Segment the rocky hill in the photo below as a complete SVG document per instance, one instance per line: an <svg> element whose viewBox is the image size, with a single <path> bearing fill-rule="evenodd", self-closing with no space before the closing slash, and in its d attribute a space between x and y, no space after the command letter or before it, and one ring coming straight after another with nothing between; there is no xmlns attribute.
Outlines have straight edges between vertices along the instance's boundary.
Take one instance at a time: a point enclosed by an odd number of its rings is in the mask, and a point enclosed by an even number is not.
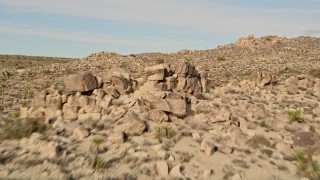
<svg viewBox="0 0 320 180"><path fill-rule="evenodd" d="M250 36L246 38L240 38L236 43L220 46L214 49L194 51L186 50L168 54L158 53L133 54L125 56L114 53L105 52L95 53L83 59L64 59L60 61L32 61L32 65L23 61L23 66L12 65L8 59L2 58L0 93L0 178L11 179L233 179L316 179L320 177L320 39L312 37L287 38L274 36L256 38Z"/></svg>

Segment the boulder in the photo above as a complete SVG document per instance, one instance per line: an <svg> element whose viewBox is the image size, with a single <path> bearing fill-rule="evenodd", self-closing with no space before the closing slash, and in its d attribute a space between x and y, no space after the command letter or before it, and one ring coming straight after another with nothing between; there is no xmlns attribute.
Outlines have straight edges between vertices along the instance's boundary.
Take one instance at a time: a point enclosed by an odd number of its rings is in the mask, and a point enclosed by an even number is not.
<svg viewBox="0 0 320 180"><path fill-rule="evenodd" d="M203 140L201 144L200 150L201 152L205 152L205 154L210 156L211 155L214 153L216 148L213 142L207 140Z"/></svg>
<svg viewBox="0 0 320 180"><path fill-rule="evenodd" d="M148 117L149 119L158 123L167 122L169 119L166 113L162 111L157 109L154 109L149 112L149 117Z"/></svg>
<svg viewBox="0 0 320 180"><path fill-rule="evenodd" d="M80 108L79 106L74 106L69 103L65 103L63 106L62 110L63 114L63 118L68 121L70 121L77 120L78 118L78 112Z"/></svg>
<svg viewBox="0 0 320 180"><path fill-rule="evenodd" d="M179 164L175 166L170 170L170 176L177 178L181 178L184 179L185 178L181 172L181 165Z"/></svg>
<svg viewBox="0 0 320 180"><path fill-rule="evenodd" d="M165 177L168 176L169 172L169 168L168 165L166 161L158 161L156 164L156 168L158 173L161 177Z"/></svg>
<svg viewBox="0 0 320 180"><path fill-rule="evenodd" d="M88 121L99 121L101 117L101 114L99 113L88 113L84 114L78 114L78 121L83 121L81 122Z"/></svg>
<svg viewBox="0 0 320 180"><path fill-rule="evenodd" d="M20 119L24 119L28 117L28 108L24 107L21 107L20 109L20 113L19 117Z"/></svg>
<svg viewBox="0 0 320 180"><path fill-rule="evenodd" d="M124 125L123 130L126 134L131 135L142 135L146 128L146 125L139 117L134 111L128 111L123 120L125 124Z"/></svg>
<svg viewBox="0 0 320 180"><path fill-rule="evenodd" d="M108 143L111 144L123 144L125 141L125 136L123 132L119 131L112 133L111 134L108 138Z"/></svg>
<svg viewBox="0 0 320 180"><path fill-rule="evenodd" d="M127 93L131 91L131 83L130 79L127 79L122 76L117 75L113 75L112 77L112 81L114 88L115 89L116 89L118 93L122 95Z"/></svg>
<svg viewBox="0 0 320 180"><path fill-rule="evenodd" d="M81 139L85 138L89 136L89 131L85 128L81 126L79 127L77 127L77 128L73 130L73 136L74 136Z"/></svg>
<svg viewBox="0 0 320 180"><path fill-rule="evenodd" d="M98 88L98 82L96 78L90 73L80 73L76 74L70 75L69 76L64 78L63 81L65 85L67 93L68 92L84 92L92 90Z"/></svg>
<svg viewBox="0 0 320 180"><path fill-rule="evenodd" d="M181 99L167 99L168 102L171 108L171 113L176 116L179 117L184 117L186 114L187 113L186 108L186 101Z"/></svg>

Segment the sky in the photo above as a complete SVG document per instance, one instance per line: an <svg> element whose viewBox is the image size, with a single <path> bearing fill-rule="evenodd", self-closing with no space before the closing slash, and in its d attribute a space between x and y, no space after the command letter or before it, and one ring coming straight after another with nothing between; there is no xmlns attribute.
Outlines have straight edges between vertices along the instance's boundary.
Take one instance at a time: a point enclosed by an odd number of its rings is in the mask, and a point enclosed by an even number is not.
<svg viewBox="0 0 320 180"><path fill-rule="evenodd" d="M245 37L253 33L256 37L275 35L288 37L307 36L320 37L320 0L0 0L0 54L14 54L65 57L85 57L95 52L106 51L119 53L124 55L147 52L174 52L184 49L196 50L211 49L217 46L235 42L240 37Z"/></svg>

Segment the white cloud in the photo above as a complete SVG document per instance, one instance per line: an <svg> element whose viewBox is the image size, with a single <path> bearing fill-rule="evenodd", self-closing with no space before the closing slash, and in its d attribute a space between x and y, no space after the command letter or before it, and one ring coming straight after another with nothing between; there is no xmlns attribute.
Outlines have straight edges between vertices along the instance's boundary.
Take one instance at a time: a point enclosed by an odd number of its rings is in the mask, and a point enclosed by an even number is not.
<svg viewBox="0 0 320 180"><path fill-rule="evenodd" d="M0 34L12 34L16 36L20 35L24 37L30 37L55 39L62 40L69 40L73 41L78 42L88 43L101 45L109 47L112 46L141 48L148 49L167 49L167 47L183 47L183 45L190 43L196 43L200 44L204 43L201 40L197 41L179 40L158 38L158 37L143 39L125 39L106 34L94 33L85 33L71 32L67 32L57 29L37 28L31 27L27 25L18 25L10 23L0 23Z"/></svg>
<svg viewBox="0 0 320 180"><path fill-rule="evenodd" d="M313 36L320 35L320 29L311 29L303 31L304 35L311 36Z"/></svg>
<svg viewBox="0 0 320 180"><path fill-rule="evenodd" d="M228 33L238 32L243 33L255 33L262 34L267 33L296 35L305 29L320 28L320 24L302 20L298 21L296 17L320 17L320 10L310 9L260 9L237 7L222 2L213 2L197 0L163 0L159 1L153 0L97 0L93 1L85 0L54 0L1 0L0 4L11 7L10 10L15 11L50 13L54 13L66 15L92 17L104 19L117 20L128 22L136 22L162 24L173 26L177 26L191 28L200 32L213 33L221 32Z"/></svg>

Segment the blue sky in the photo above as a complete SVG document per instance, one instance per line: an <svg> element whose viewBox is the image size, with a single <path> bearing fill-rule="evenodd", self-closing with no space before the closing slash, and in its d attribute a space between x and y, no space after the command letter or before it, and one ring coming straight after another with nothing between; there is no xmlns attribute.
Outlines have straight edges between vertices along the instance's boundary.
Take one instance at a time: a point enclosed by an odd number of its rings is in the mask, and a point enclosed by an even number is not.
<svg viewBox="0 0 320 180"><path fill-rule="evenodd" d="M221 45L234 42L240 37L252 34L258 37L268 35L274 35L292 37L306 35L320 37L320 0L207 0L53 0L0 0L0 54L14 54L37 55L68 57L84 57L94 52L109 51L124 54L147 52L173 52L183 49L209 49Z"/></svg>

